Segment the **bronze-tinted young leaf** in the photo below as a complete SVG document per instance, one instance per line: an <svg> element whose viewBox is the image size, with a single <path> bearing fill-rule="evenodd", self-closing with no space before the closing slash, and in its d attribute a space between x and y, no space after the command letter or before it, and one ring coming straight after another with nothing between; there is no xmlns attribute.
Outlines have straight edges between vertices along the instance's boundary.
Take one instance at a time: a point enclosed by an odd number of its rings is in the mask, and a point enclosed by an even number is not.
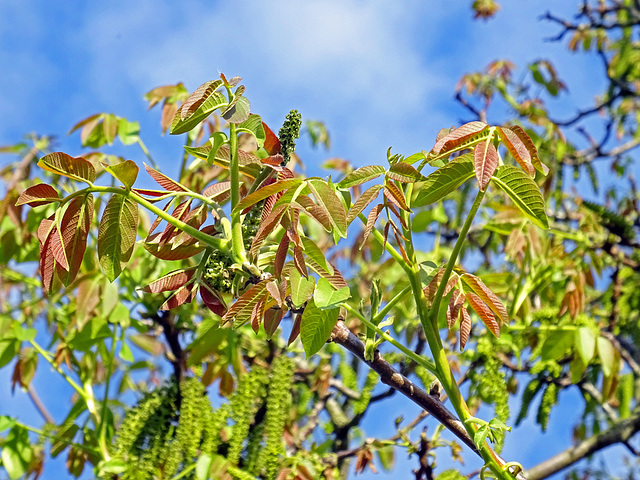
<svg viewBox="0 0 640 480"><path fill-rule="evenodd" d="M68 177L78 181L82 181L91 184L95 181L96 175L94 166L87 160L81 157L72 157L62 152L54 152L43 157L38 161L38 166L52 173Z"/></svg>
<svg viewBox="0 0 640 480"><path fill-rule="evenodd" d="M224 301L218 293L213 291L207 285L201 285L199 290L200 296L206 306L215 314L221 317L225 315L226 309L227 311Z"/></svg>
<svg viewBox="0 0 640 480"><path fill-rule="evenodd" d="M547 175L549 171L548 167L542 163L537 153L537 149L528 134L519 126L515 125L502 130L509 130L515 134L525 146L529 153L534 167L537 170L545 175Z"/></svg>
<svg viewBox="0 0 640 480"><path fill-rule="evenodd" d="M43 287L43 291L48 294L52 294L55 278L56 262L52 250L52 245L51 241L52 237L52 232L56 231L53 215L50 219L44 219L41 223L38 229L38 236L41 242L40 263L39 262L41 276Z"/></svg>
<svg viewBox="0 0 640 480"><path fill-rule="evenodd" d="M164 190L143 189L137 188L133 188L132 191L140 195L152 197L162 197L166 195L171 192ZM154 202L159 201L156 199L148 199L146 200Z"/></svg>
<svg viewBox="0 0 640 480"><path fill-rule="evenodd" d="M448 328L452 329L458 319L460 310L464 304L465 296L460 290L456 289L451 295L446 314Z"/></svg>
<svg viewBox="0 0 640 480"><path fill-rule="evenodd" d="M202 193L202 195L213 199L219 203L224 202L230 195L230 189L231 185L229 181L225 181L221 182L217 182L207 187Z"/></svg>
<svg viewBox="0 0 640 480"><path fill-rule="evenodd" d="M455 190L466 181L474 176L474 168L473 155L469 153L456 158L429 175L418 191L416 196L412 203L412 207L419 207L431 204L442 199L447 195Z"/></svg>
<svg viewBox="0 0 640 480"><path fill-rule="evenodd" d="M268 125L263 122L263 126L266 136L264 146L265 149L269 155L275 155L280 153L281 147L280 142L277 136L268 126Z"/></svg>
<svg viewBox="0 0 640 480"><path fill-rule="evenodd" d="M500 320L501 324L509 324L509 319L508 314L506 309L500 300L482 281L478 276L466 273L461 276L464 283L477 295L481 298L498 317Z"/></svg>
<svg viewBox="0 0 640 480"><path fill-rule="evenodd" d="M283 235L277 249L273 264L274 270L274 276L277 278L281 278L282 270L284 266L288 252L290 241L287 235Z"/></svg>
<svg viewBox="0 0 640 480"><path fill-rule="evenodd" d="M235 211L241 211L275 194L291 188L296 188L302 184L302 180L298 179L287 179L289 180L278 181L267 185L260 188L254 192L244 197L237 205Z"/></svg>
<svg viewBox="0 0 640 480"><path fill-rule="evenodd" d="M251 316L256 303L262 299L267 294L266 289L267 280L264 280L253 286L239 297L237 301L230 307L222 318L221 323L223 325L231 321L235 328L242 326L251 320Z"/></svg>
<svg viewBox="0 0 640 480"><path fill-rule="evenodd" d="M103 114L94 114L80 121L73 126L67 133L67 135L69 135L78 129L90 123L98 121L102 115Z"/></svg>
<svg viewBox="0 0 640 480"><path fill-rule="evenodd" d="M32 207L34 207L60 201L60 198L58 192L48 184L40 183L27 188L18 198L14 206L18 206L26 204Z"/></svg>
<svg viewBox="0 0 640 480"><path fill-rule="evenodd" d="M500 337L500 326L496 320L495 316L492 311L479 296L472 292L467 292L465 295L466 299L476 313L491 332L498 338Z"/></svg>
<svg viewBox="0 0 640 480"><path fill-rule="evenodd" d="M384 166L375 165L371 165L358 168L349 174L337 184L338 188L345 189L361 184L374 179L386 173Z"/></svg>
<svg viewBox="0 0 640 480"><path fill-rule="evenodd" d="M143 291L150 293L157 293L175 290L185 285L194 275L196 267L191 267L193 268L175 270L152 282L143 288Z"/></svg>
<svg viewBox="0 0 640 480"><path fill-rule="evenodd" d="M471 145L471 143L479 138L484 131L488 129L488 125L486 123L478 121L474 121L463 125L447 134L437 141L432 150L436 154L440 154L452 152L465 148Z"/></svg>
<svg viewBox="0 0 640 480"><path fill-rule="evenodd" d="M534 222L535 224L544 229L549 229L549 224L545 209L545 203L539 188L532 178L520 169L511 165L502 165L497 170L492 179L498 187L506 193L521 212Z"/></svg>
<svg viewBox="0 0 640 480"><path fill-rule="evenodd" d="M73 198L69 203L60 222L60 231L61 239L65 249L65 255L68 262L68 268L63 271L58 268L58 275L64 285L69 286L75 279L81 266L86 248L88 234L90 229L93 218L94 207L93 196L90 194ZM61 263L59 267L63 267Z"/></svg>
<svg viewBox="0 0 640 480"><path fill-rule="evenodd" d="M531 154L524 143L512 130L505 128L497 127L498 134L502 142L510 153L526 173L533 177L535 176L535 169L532 163Z"/></svg>
<svg viewBox="0 0 640 480"><path fill-rule="evenodd" d="M101 266L111 282L119 276L131 257L135 244L138 221L138 207L134 201L122 195L113 194L106 206L99 226L98 241L98 254Z"/></svg>
<svg viewBox="0 0 640 480"><path fill-rule="evenodd" d="M183 304L192 302L197 292L198 288L197 284L195 282L191 282L181 287L174 293L164 302L160 308L160 310L166 311L177 307Z"/></svg>
<svg viewBox="0 0 640 480"><path fill-rule="evenodd" d="M379 205L374 206L370 212L367 218L367 222L365 227L364 232L361 248L365 244L368 237L371 233L380 214L384 207L380 203Z"/></svg>
<svg viewBox="0 0 640 480"><path fill-rule="evenodd" d="M197 244L184 242L179 245L175 245L171 242L169 242L160 247L157 240L162 233L158 233L147 238L147 240L143 245L146 250L157 258L164 260L181 260L190 258L202 252L206 248Z"/></svg>
<svg viewBox="0 0 640 480"><path fill-rule="evenodd" d="M191 198L176 206L176 207L172 213L171 216L181 221L185 221L190 211L190 207L192 200ZM179 232L177 228L171 224L167 223L165 229L162 233L158 239L158 244L161 249L173 236Z"/></svg>
<svg viewBox="0 0 640 480"><path fill-rule="evenodd" d="M499 162L498 154L492 142L488 141L482 141L475 146L474 151L474 167L476 178L477 178L480 190L484 191L496 169Z"/></svg>
<svg viewBox="0 0 640 480"><path fill-rule="evenodd" d="M345 279L337 268L334 264L330 263L333 273L331 274L321 266L315 262L312 258L307 258L307 265L316 273L321 277L325 279L337 290L341 289L348 286Z"/></svg>
<svg viewBox="0 0 640 480"><path fill-rule="evenodd" d="M287 346L291 345L299 335L300 334L300 330L302 314L296 314L298 315L294 315L294 322L287 344Z"/></svg>
<svg viewBox="0 0 640 480"><path fill-rule="evenodd" d="M195 111L185 118L182 118L182 112L184 109L184 105L177 110L170 127L170 134L174 135L188 132L202 122L217 109L227 105L227 99L222 93L215 91L210 94L203 102L199 104Z"/></svg>
<svg viewBox="0 0 640 480"><path fill-rule="evenodd" d="M383 185L374 185L365 191L351 207L349 211L347 219L347 223L350 224L354 219L358 217L361 212L378 196L379 192L383 187Z"/></svg>
<svg viewBox="0 0 640 480"><path fill-rule="evenodd" d="M138 166L131 160L127 160L115 165L110 165L103 163L104 168L116 178L124 184L127 188L131 188L136 181L139 170Z"/></svg>
<svg viewBox="0 0 640 480"><path fill-rule="evenodd" d="M304 235L301 239L304 250L305 255L312 259L319 265L324 269L333 274L333 269L330 264L326 259L322 250L309 238Z"/></svg>
<svg viewBox="0 0 640 480"><path fill-rule="evenodd" d="M411 211L407 205L405 197L403 193L396 185L391 182L387 182L384 187L383 192L385 196L391 203L404 210L409 212Z"/></svg>
<svg viewBox="0 0 640 480"><path fill-rule="evenodd" d="M286 310L274 307L266 310L264 314L264 320L263 320L265 332L269 340L276 331L282 320L286 312Z"/></svg>
<svg viewBox="0 0 640 480"><path fill-rule="evenodd" d="M262 320L264 315L265 303L266 296L264 296L256 303L252 311L251 316L251 320L250 320L252 328L256 334L259 332L260 324Z"/></svg>
<svg viewBox="0 0 640 480"><path fill-rule="evenodd" d="M332 187L323 180L319 179L312 179L307 182L318 204L324 207L328 213L332 224L335 230L341 237L346 238L347 223L347 219L344 205Z"/></svg>
<svg viewBox="0 0 640 480"><path fill-rule="evenodd" d="M171 125L178 108L177 104L173 102L165 102L162 107L161 118L161 132L163 136Z"/></svg>
<svg viewBox="0 0 640 480"><path fill-rule="evenodd" d="M300 195L292 205L292 208L297 208L297 204L303 208L307 215L315 220L328 232L330 232L332 228L331 220L327 211L322 207L318 205L307 195Z"/></svg>
<svg viewBox="0 0 640 480"><path fill-rule="evenodd" d="M470 334L471 328L471 319L469 314L466 308L460 308L460 350L463 350L468 340Z"/></svg>
<svg viewBox="0 0 640 480"><path fill-rule="evenodd" d="M206 82L197 88L187 99L183 104L181 109L180 118L184 120L195 113L200 106L206 101L208 97L218 90L223 84L222 80L215 80Z"/></svg>
<svg viewBox="0 0 640 480"><path fill-rule="evenodd" d="M153 179L161 186L167 190L177 192L184 192L188 191L188 189L160 172L145 164L144 165L146 170Z"/></svg>
<svg viewBox="0 0 640 480"><path fill-rule="evenodd" d="M275 208L266 219L262 220L250 248L250 253L252 256L256 256L262 243L268 236L279 224L287 210L287 205L282 205Z"/></svg>
<svg viewBox="0 0 640 480"><path fill-rule="evenodd" d="M412 166L407 163L402 162L398 162L390 166L390 167L386 175L390 178L404 183L411 183L425 180L425 177L416 169Z"/></svg>

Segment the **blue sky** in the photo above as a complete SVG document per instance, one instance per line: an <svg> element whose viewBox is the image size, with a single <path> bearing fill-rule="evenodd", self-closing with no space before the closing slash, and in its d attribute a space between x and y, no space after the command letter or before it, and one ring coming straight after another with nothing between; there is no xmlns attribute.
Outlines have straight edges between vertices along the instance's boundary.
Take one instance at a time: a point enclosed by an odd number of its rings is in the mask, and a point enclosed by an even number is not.
<svg viewBox="0 0 640 480"><path fill-rule="evenodd" d="M509 58L520 67L539 58L551 59L572 91L555 101L559 112L567 116L601 89L604 84L585 55L569 54L563 45L542 41L557 32L556 27L536 20L547 9L569 17L579 2L505 0L497 18L486 22L473 20L469 2L348 0L209 2L201 1L167 2L152 1L64 2L25 0L0 3L0 112L0 145L15 143L28 131L58 136L57 148L75 156L81 153L79 135L64 136L73 124L92 113L109 112L140 122L142 138L167 174L175 174L183 138L160 138L159 110L148 113L142 95L153 87L182 81L191 90L222 73L242 76L253 110L276 130L289 110L296 107L307 119L324 120L331 133L332 147L329 152L314 150L301 140L299 152L311 172L318 174L317 165L330 156L344 157L357 165L384 161L387 148L406 155L432 147L437 131L470 118L453 99L455 84L464 73L484 68L491 60ZM569 444L569 415L552 414L552 431L541 437L537 428L526 424L513 434L504 455L530 466ZM19 405L23 420L39 421L23 393L16 391L10 405L0 400L0 413L14 413ZM392 436L394 415L381 421L371 412L367 422L374 434ZM407 477L416 460L404 461L394 475L360 476L364 479ZM398 395L392 403L408 419L416 409ZM117 144L112 150L142 163L143 154L134 147L123 150ZM47 389L46 367L35 378L44 397L56 388ZM10 373L7 368L0 371L0 383L8 385ZM496 122L510 112L495 110ZM67 408L66 400L57 408L62 416ZM0 166L10 160L0 156Z"/></svg>

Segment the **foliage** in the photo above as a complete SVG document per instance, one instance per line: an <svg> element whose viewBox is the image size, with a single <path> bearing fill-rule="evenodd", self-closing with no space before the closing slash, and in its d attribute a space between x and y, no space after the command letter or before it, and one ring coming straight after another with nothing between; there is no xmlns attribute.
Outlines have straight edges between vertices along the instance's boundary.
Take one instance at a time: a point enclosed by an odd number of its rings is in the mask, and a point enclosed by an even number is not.
<svg viewBox="0 0 640 480"><path fill-rule="evenodd" d="M631 38L640 16L630 2L609 1L581 8L586 24L577 25L546 15L562 29L557 41L571 32L570 48L596 49L610 86L597 105L565 121L556 120L542 99L563 94L567 88L550 62L539 60L528 66L524 83L513 81L510 61L495 61L483 72L467 74L458 86L457 100L474 116L465 124L438 132L431 149L404 156L387 151L385 163L355 167L347 162L333 162L337 177L306 177L296 171L295 141L306 128L314 143L329 144L325 126L291 111L277 135L252 109L240 77L209 80L190 94L182 84L155 88L146 95L150 107L162 104L161 131L186 135L185 155L175 178L161 171L140 139L138 124L110 114L96 114L74 125L88 151L81 156L49 151L49 137L2 149L20 159L4 172L7 194L0 205L1 258L0 367L13 366L12 384L33 393L32 379L44 361L75 391L67 418L59 424L41 407L46 426L36 428L2 415L2 465L11 479L42 472L46 458L66 452L68 472L79 477L89 463L98 478L336 479L379 466L390 470L400 448L418 457L417 478L459 478L457 470L440 471L435 459L449 456L461 461L461 444L482 458L482 474L507 479L522 474L522 466L497 454L513 425L532 418L545 432L568 389L578 390L586 402L574 434L583 458L613 443L625 443L640 429L639 390L638 196L627 155L638 144L636 43ZM407 424L398 416L393 438L368 438L361 421L373 405L400 391L439 421L429 436L415 432L425 413ZM599 192L593 162L602 160L630 186L588 200L567 191L566 176L586 174L595 193ZM100 152L117 138L125 145L139 145L148 161L143 167L157 187L142 187L139 163ZM581 125L596 112L605 113L606 137L598 144ZM544 478L574 463L552 459L524 472L529 479ZM488 123L492 104L508 104L516 118ZM499 10L496 1L475 1L476 17L489 18ZM455 415L440 400L445 393ZM515 420L509 406L520 405Z"/></svg>

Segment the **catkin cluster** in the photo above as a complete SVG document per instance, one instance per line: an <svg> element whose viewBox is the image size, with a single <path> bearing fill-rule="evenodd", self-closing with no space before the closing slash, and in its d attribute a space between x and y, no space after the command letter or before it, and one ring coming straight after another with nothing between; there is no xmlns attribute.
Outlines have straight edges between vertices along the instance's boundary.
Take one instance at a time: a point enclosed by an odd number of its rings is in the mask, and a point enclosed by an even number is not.
<svg viewBox="0 0 640 480"><path fill-rule="evenodd" d="M278 135L281 146L281 152L283 156L283 164L286 164L290 159L290 155L294 152L295 148L296 139L299 138L299 134L302 123L301 118L301 114L296 110L291 110L287 115L282 127L281 128Z"/></svg>
<svg viewBox="0 0 640 480"><path fill-rule="evenodd" d="M209 255L204 269L203 278L207 285L216 291L223 293L227 293L231 291L232 285L232 274L230 267L233 263L231 258L228 253L219 250L215 250Z"/></svg>

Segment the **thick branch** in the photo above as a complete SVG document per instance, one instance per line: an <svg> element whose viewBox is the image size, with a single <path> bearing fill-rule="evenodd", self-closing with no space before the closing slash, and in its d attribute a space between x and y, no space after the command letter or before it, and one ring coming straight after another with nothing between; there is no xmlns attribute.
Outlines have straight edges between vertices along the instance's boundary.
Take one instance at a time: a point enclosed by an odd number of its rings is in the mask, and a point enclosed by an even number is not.
<svg viewBox="0 0 640 480"><path fill-rule="evenodd" d="M458 419L447 409L436 395L431 395L416 385L396 370L376 351L374 360L370 362L364 359L364 344L346 326L343 322L339 321L334 328L330 340L346 348L380 375L382 382L398 391L432 415L477 454L479 453L473 441L466 431L462 422Z"/></svg>
<svg viewBox="0 0 640 480"><path fill-rule="evenodd" d="M631 416L617 423L608 429L576 445L541 463L525 472L525 476L530 480L539 480L544 479L570 466L584 458L598 451L614 444L627 442L634 434L640 430L640 411L636 410Z"/></svg>

